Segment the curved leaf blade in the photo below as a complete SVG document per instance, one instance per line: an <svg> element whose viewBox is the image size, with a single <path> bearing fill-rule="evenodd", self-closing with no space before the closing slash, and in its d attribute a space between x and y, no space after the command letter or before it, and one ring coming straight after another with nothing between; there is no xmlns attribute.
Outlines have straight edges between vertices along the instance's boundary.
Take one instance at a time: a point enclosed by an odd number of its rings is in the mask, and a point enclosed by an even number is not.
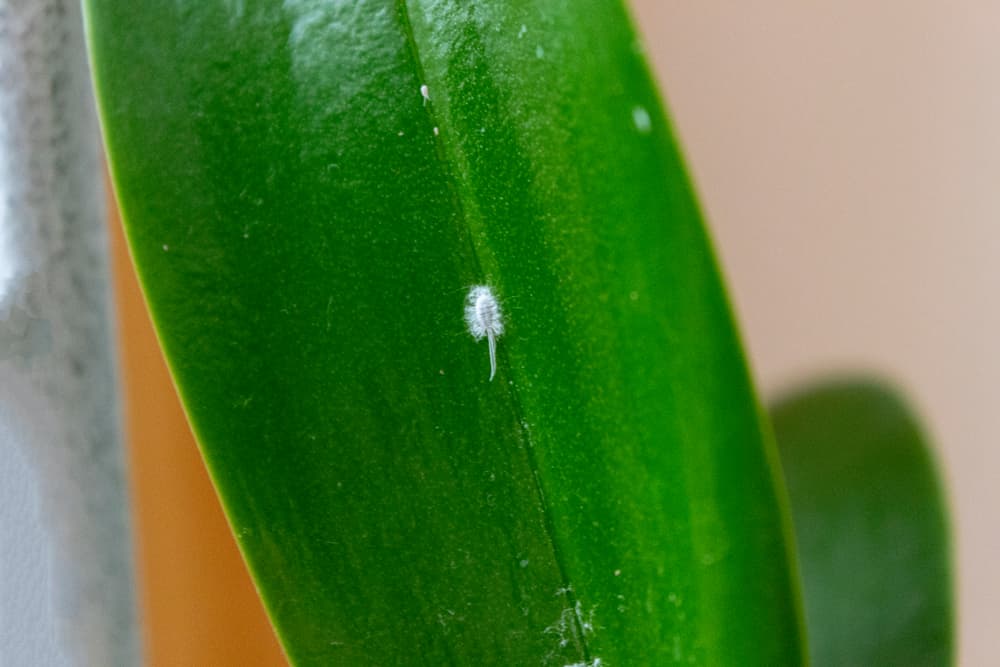
<svg viewBox="0 0 1000 667"><path fill-rule="evenodd" d="M624 12L616 2L523 2L481 6L444 2L131 3L90 2L91 46L112 169L134 257L166 355L235 533L290 657L298 664L762 664L796 664L801 659L800 624L783 508L745 365L691 188ZM471 284L491 284L506 313L497 377L490 383L486 349L465 331L462 303Z"/></svg>
<svg viewBox="0 0 1000 667"><path fill-rule="evenodd" d="M843 381L816 386L783 400L773 408L772 414L791 500L802 570L812 663L816 667L850 665L904 665L934 667L953 664L953 625L950 541L945 498L925 436L913 416L894 391L866 380Z"/></svg>

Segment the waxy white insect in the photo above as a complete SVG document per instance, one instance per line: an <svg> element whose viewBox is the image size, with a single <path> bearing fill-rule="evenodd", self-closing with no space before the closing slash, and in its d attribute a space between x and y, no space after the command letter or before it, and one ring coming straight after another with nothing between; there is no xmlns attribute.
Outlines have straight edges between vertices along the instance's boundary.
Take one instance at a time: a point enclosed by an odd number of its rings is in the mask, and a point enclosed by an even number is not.
<svg viewBox="0 0 1000 667"><path fill-rule="evenodd" d="M485 337L488 341L491 371L490 376L490 382L494 378L496 371L496 340L504 333L503 316L499 303L490 286L478 285L471 288L466 298L465 318L470 334L478 341Z"/></svg>

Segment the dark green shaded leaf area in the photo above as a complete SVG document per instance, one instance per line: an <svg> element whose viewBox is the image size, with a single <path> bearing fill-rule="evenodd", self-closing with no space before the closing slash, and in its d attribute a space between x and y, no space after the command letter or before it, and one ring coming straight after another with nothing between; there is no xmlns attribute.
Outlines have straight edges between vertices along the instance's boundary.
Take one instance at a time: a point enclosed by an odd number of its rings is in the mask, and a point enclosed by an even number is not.
<svg viewBox="0 0 1000 667"><path fill-rule="evenodd" d="M841 380L811 388L777 403L772 414L791 499L802 571L812 664L817 667L885 665L938 667L953 664L953 612L950 540L945 499L925 437L913 416L894 391L869 380Z"/></svg>
<svg viewBox="0 0 1000 667"><path fill-rule="evenodd" d="M792 665L801 662L801 619L791 557L791 527L734 326L688 178L629 22L617 1L544 0L503 2L286 0L282 2L92 0L87 4L90 44L112 172L137 268L170 366L227 514L289 657L299 665ZM476 284L490 284L505 311L496 378L490 382L487 342L473 340L462 318L465 294Z"/></svg>

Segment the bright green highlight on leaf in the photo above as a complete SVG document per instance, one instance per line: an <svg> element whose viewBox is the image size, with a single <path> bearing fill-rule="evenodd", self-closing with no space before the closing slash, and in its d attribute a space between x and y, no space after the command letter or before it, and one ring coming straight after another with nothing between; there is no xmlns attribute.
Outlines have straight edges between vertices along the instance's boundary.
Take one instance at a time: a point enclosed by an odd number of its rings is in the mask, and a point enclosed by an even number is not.
<svg viewBox="0 0 1000 667"><path fill-rule="evenodd" d="M812 664L816 667L851 665L896 665L935 667L953 664L952 592L949 531L943 493L922 431L898 397L883 386L865 381L842 381L820 386L780 402L772 412L793 508L804 585Z"/></svg>
<svg viewBox="0 0 1000 667"><path fill-rule="evenodd" d="M264 2L92 0L87 4L90 44L112 171L135 262L170 366L233 529L291 660L302 665L793 665L802 662L801 618L790 547L790 523L730 313L692 189L626 15L617 1L542 0L488 3L295 0ZM489 285L505 313L493 382L485 347L471 336L462 313L472 285Z"/></svg>

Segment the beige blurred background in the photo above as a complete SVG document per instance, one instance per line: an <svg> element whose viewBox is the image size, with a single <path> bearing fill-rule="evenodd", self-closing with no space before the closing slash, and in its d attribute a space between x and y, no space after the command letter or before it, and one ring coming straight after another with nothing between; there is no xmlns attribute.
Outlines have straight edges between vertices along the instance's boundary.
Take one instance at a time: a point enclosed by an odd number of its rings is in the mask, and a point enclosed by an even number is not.
<svg viewBox="0 0 1000 667"><path fill-rule="evenodd" d="M809 375L838 368L876 369L904 385L936 438L957 518L961 664L996 665L994 612L1000 600L1000 536L996 531L1000 475L1000 409L994 396L1000 383L1000 312L997 308L1000 264L1000 4L969 0L849 2L632 0L633 9L678 130L722 258L758 381L768 396Z"/></svg>

